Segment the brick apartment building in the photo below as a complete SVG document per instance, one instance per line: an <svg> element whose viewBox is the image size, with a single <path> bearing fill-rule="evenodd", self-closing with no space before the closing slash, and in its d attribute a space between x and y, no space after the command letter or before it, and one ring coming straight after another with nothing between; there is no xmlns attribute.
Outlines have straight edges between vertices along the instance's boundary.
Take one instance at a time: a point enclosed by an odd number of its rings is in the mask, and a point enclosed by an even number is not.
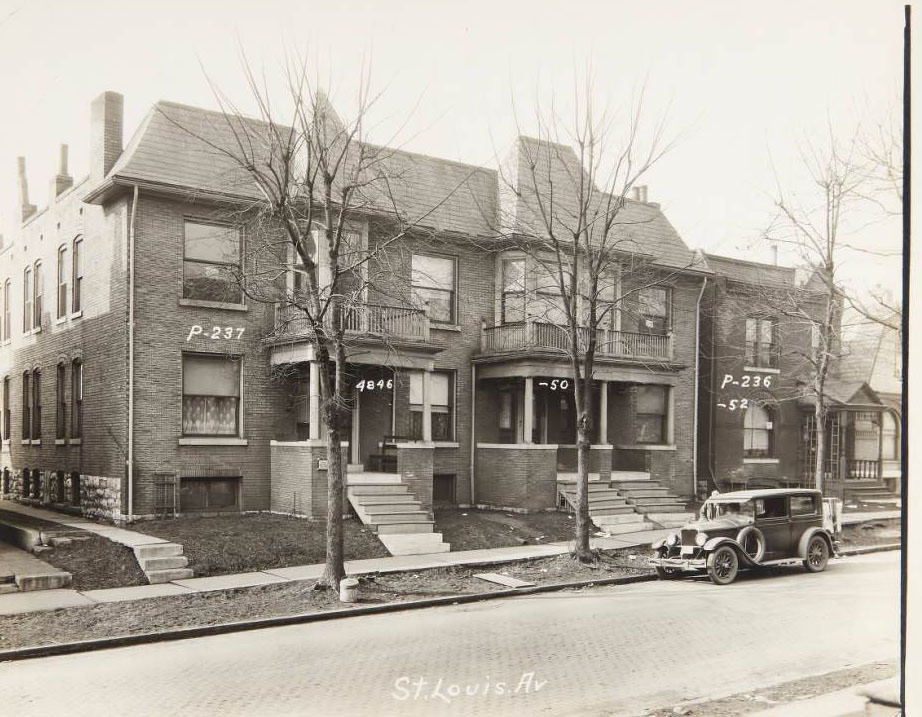
<svg viewBox="0 0 922 717"><path fill-rule="evenodd" d="M93 102L90 176L75 184L67 172L65 149L44 210L32 206L21 167L22 231L0 251L1 325L0 370L3 382L2 492L21 500L48 503L115 520L171 513L260 510L323 516L326 509L326 459L315 348L303 326L269 304L252 302L222 276L247 261L247 230L229 221L237 207L251 203L256 193L209 144L230 141L222 114L167 102L153 106L127 145L123 141L122 96L106 92ZM501 215L519 217L532 210L503 193L495 170L399 151L392 154L402 168L397 200L409 206L434 206L417 235L395 243L390 260L371 261L368 271L390 275L392 286L408 287L407 301L394 301L395 292L371 285L364 304L350 313L347 370L353 390L346 446L350 486L395 470L425 512L436 502L532 510L558 507L561 476L576 471L574 398L552 291L540 278L531 258L511 248L486 248ZM594 389L597 411L591 470L604 482L620 471L644 471L678 497L694 493L698 307L708 275L655 204L639 194L625 209L625 230L660 278L655 285L636 289L637 303L616 307L601 334ZM386 218L368 210L349 229L365 247L386 229ZM519 138L510 161L520 163L533 140ZM631 275L614 277L620 292L631 291Z"/></svg>
<svg viewBox="0 0 922 717"><path fill-rule="evenodd" d="M813 276L803 282L795 269L705 254L706 264L715 273L702 302L699 422L699 476L716 488L813 485L815 452L814 407L804 388L812 382L808 357L813 349L813 327L810 319L797 317L783 308L792 306L791 296L808 317L823 317L823 297L814 291ZM897 440L895 414L868 385L866 380L846 371L847 359L834 361L825 387L829 406L825 440L827 494L849 495L853 490L877 489L881 478L893 474Z"/></svg>

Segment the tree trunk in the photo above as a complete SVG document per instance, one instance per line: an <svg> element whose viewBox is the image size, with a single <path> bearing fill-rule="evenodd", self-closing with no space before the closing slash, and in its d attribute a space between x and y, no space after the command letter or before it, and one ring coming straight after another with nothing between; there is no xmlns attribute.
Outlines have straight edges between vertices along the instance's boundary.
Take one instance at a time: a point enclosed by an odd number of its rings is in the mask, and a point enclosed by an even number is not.
<svg viewBox="0 0 922 717"><path fill-rule="evenodd" d="M825 412L822 405L823 396L817 396L814 416L816 439L816 447L814 471L815 485L816 489L822 491L824 487L825 440Z"/></svg>
<svg viewBox="0 0 922 717"><path fill-rule="evenodd" d="M576 541L575 554L578 560L585 562L592 561L593 555L590 546L591 521L589 511L589 490L588 492L590 453L590 421L587 411L583 410L578 416L577 425L577 501L576 524Z"/></svg>
<svg viewBox="0 0 922 717"><path fill-rule="evenodd" d="M343 468L339 414L340 407L334 401L330 401L326 412L327 420L328 491L328 503L326 533L326 562L324 572L317 584L338 590L340 580L345 577L343 541Z"/></svg>

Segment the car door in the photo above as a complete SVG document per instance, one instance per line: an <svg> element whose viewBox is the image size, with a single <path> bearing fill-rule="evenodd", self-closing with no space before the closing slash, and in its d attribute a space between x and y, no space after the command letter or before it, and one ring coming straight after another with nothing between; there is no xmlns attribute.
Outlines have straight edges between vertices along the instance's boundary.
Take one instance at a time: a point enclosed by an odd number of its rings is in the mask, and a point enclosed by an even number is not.
<svg viewBox="0 0 922 717"><path fill-rule="evenodd" d="M766 549L764 559L768 560L788 557L790 553L791 539L791 527L790 523L787 496L782 495L762 497L756 501L756 525L763 534L766 542Z"/></svg>
<svg viewBox="0 0 922 717"><path fill-rule="evenodd" d="M817 495L808 494L804 495L793 495L789 498L791 534L790 555L794 555L798 549L801 537L807 529L822 524L820 501Z"/></svg>

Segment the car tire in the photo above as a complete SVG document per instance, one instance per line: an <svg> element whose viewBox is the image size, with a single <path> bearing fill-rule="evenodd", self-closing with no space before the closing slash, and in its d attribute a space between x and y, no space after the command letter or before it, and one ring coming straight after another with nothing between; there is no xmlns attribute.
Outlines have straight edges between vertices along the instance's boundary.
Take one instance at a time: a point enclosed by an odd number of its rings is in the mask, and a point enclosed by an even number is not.
<svg viewBox="0 0 922 717"><path fill-rule="evenodd" d="M829 547L825 539L819 535L815 535L810 540L807 546L806 553L803 564L807 571L815 573L824 571L827 567L829 556Z"/></svg>
<svg viewBox="0 0 922 717"><path fill-rule="evenodd" d="M735 549L729 545L721 545L711 552L707 559L707 570L710 580L717 585L726 585L732 583L735 579L738 573L739 567L739 558Z"/></svg>
<svg viewBox="0 0 922 717"><path fill-rule="evenodd" d="M755 562L760 562L764 557L766 546L764 535L759 529L753 526L746 526L736 535L736 542L739 543L745 553ZM753 542L755 543L754 550L750 552L750 547Z"/></svg>

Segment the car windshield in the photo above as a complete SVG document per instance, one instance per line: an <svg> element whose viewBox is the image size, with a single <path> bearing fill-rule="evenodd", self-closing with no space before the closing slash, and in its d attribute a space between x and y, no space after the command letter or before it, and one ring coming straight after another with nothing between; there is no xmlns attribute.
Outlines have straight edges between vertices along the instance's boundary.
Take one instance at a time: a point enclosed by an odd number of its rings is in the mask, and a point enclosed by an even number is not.
<svg viewBox="0 0 922 717"><path fill-rule="evenodd" d="M708 501L702 508L701 515L701 519L708 520L713 520L718 518L733 517L743 517L754 518L753 507L751 501Z"/></svg>

